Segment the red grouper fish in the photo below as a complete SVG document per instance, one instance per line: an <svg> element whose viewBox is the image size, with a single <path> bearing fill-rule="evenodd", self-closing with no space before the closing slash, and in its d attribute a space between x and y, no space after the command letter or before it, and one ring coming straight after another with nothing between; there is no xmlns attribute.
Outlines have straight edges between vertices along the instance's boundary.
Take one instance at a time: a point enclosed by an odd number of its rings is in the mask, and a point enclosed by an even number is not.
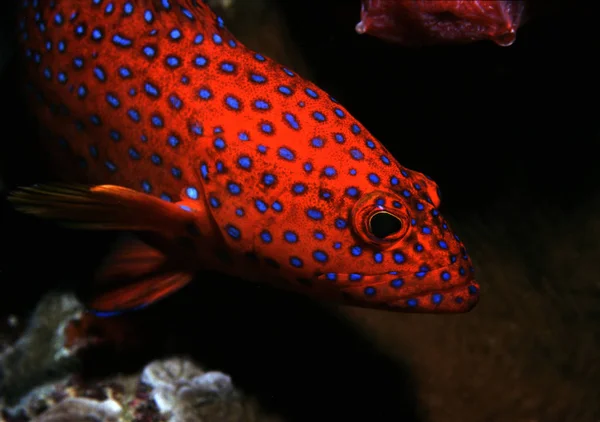
<svg viewBox="0 0 600 422"><path fill-rule="evenodd" d="M448 43L465 43L482 40L491 40L501 46L511 46L516 39L517 30L526 20L526 0L362 0L361 13L361 20L356 26L356 31L361 34L366 33L390 41L409 46Z"/></svg>
<svg viewBox="0 0 600 422"><path fill-rule="evenodd" d="M101 316L143 307L185 286L199 270L217 271L254 282L263 282L319 299L356 306L412 312L453 313L470 311L480 297L469 256L438 210L440 199L437 185L423 174L403 168L375 138L329 95L290 70L240 44L205 3L188 0L21 0L19 27L26 88L31 94L31 105L44 130L42 134L50 166L56 171L59 182L16 189L9 197L19 211L56 220L69 227L98 230L121 230L131 233L109 255L93 280L101 289L87 305Z"/></svg>

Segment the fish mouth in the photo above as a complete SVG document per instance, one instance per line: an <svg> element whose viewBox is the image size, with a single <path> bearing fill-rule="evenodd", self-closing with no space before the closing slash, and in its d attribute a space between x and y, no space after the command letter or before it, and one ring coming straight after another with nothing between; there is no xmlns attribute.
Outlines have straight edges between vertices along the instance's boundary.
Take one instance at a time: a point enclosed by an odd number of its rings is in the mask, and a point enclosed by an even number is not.
<svg viewBox="0 0 600 422"><path fill-rule="evenodd" d="M350 273L346 274L336 274L335 281L330 274L319 275L318 279L331 283L333 287L340 290L350 304L354 302L358 306L408 312L435 313L462 313L470 311L478 302L480 289L469 266L460 266L459 263L438 268L427 272L395 271L376 274L363 275Z"/></svg>

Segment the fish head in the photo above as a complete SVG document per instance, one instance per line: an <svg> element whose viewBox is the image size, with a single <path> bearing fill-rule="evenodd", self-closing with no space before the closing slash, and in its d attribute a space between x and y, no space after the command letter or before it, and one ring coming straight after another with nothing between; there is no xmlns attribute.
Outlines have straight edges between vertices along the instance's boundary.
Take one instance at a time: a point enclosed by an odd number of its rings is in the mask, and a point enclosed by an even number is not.
<svg viewBox="0 0 600 422"><path fill-rule="evenodd" d="M324 142L320 153L294 162L294 166L303 167L304 176L291 181L279 196L281 203L290 204L282 212L283 218L269 225L269 237L280 239L275 252L271 245L256 244L260 254L269 247L269 254L291 270L290 282L299 280L310 285L317 297L331 297L349 305L406 312L439 313L460 313L470 311L479 300L479 288L474 279L473 265L465 247L438 209L441 203L440 189L435 182L423 174L401 166L384 147L361 128L361 136L345 136L345 143Z"/></svg>

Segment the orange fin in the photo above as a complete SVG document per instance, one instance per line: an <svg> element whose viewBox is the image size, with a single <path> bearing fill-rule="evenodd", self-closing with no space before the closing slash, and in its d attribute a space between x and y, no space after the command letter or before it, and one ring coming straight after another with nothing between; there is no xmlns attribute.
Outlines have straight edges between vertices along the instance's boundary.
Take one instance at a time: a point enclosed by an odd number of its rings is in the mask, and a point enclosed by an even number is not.
<svg viewBox="0 0 600 422"><path fill-rule="evenodd" d="M136 238L131 236L122 239L109 256L96 274L94 286L97 290L92 293L92 298L87 305L94 314L102 317L117 315L125 311L142 308L178 290L191 281L194 271L185 269L185 263L180 263Z"/></svg>
<svg viewBox="0 0 600 422"><path fill-rule="evenodd" d="M183 207L141 192L115 185L98 185L94 186L65 184L47 184L20 188L10 193L8 199L18 211L43 218L58 220L62 225L73 228L100 230L158 231L173 234L180 234L187 224L193 222L195 212L204 211L201 201L195 201L194 206L199 208Z"/></svg>

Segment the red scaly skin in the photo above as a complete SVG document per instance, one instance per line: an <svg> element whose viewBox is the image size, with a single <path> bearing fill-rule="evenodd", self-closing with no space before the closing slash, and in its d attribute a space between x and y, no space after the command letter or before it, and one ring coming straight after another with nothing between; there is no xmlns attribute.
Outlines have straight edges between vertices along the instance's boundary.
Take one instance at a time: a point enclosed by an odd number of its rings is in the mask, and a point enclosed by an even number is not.
<svg viewBox="0 0 600 422"><path fill-rule="evenodd" d="M467 312L479 301L470 258L437 209L440 203L437 185L423 174L402 167L374 137L326 92L270 59L251 51L234 38L204 3L192 1L112 0L23 0L20 21L21 52L33 110L49 134L45 139L49 160L64 181L117 185L175 202L207 220L215 227L207 249L207 238L194 239L198 269L208 268L255 281L263 281L319 298L360 306L411 312Z"/></svg>

